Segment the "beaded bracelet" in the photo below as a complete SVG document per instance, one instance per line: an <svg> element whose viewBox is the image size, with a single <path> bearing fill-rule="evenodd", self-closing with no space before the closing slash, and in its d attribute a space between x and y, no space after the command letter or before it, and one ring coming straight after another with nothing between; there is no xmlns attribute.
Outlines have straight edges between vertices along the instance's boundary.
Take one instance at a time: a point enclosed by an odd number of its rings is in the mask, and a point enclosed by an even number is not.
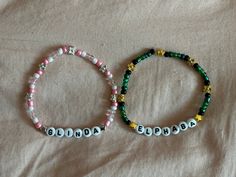
<svg viewBox="0 0 236 177"><path fill-rule="evenodd" d="M115 112L116 112L118 104L116 100L117 100L117 86L114 81L111 71L107 69L106 65L104 65L102 61L87 53L83 51L72 46L63 46L54 52L44 59L44 61L40 64L38 69L28 81L29 85L29 89L26 95L26 104L25 104L27 112L32 121L35 126L35 128L40 130L45 133L49 136L66 137L72 137L79 138L83 136L85 137L89 137L92 135L97 136L109 126L113 120ZM105 76L108 83L111 87L111 107L107 110L105 118L100 125L95 126L91 128L86 128L82 129L78 128L75 129L69 128L64 129L59 127L58 128L50 127L43 125L39 120L34 110L34 95L36 91L36 83L39 78L44 74L47 67L49 63L51 63L63 54L73 55L84 58L89 61L97 67Z"/></svg>
<svg viewBox="0 0 236 177"><path fill-rule="evenodd" d="M174 134L174 135L178 134L182 131L186 131L188 128L192 128L196 126L198 122L202 120L204 115L211 100L211 87L209 79L207 75L204 70L200 67L198 63L195 62L195 60L187 55L173 52L169 51L165 51L162 49L158 49L156 50L152 49L147 52L139 56L135 59L129 64L128 65L127 69L125 72L121 89L120 95L118 95L118 109L119 109L122 120L139 134L143 134L146 136L151 136L153 135L158 136L162 135L165 136L169 136L170 134ZM190 66L192 67L200 74L204 81L204 85L203 92L205 93L205 97L203 102L198 112L194 118L190 118L190 119L186 121L182 121L177 125L173 125L170 127L164 127L162 128L158 126L152 128L150 127L145 127L142 125L128 119L126 112L125 99L125 94L127 93L130 76L135 69L136 65L147 58L155 54L161 57L171 57L179 59L185 62Z"/></svg>

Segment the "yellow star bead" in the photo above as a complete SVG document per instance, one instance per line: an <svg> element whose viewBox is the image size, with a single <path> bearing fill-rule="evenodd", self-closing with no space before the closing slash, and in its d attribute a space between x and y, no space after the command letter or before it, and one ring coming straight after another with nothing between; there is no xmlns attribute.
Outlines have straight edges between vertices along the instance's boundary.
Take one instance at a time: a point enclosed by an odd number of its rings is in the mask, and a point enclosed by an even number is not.
<svg viewBox="0 0 236 177"><path fill-rule="evenodd" d="M190 57L190 58L187 62L188 65L193 66L195 64L195 60L194 59Z"/></svg>
<svg viewBox="0 0 236 177"><path fill-rule="evenodd" d="M211 89L211 85L205 85L203 89L203 92L207 93L211 93L212 87Z"/></svg>
<svg viewBox="0 0 236 177"><path fill-rule="evenodd" d="M131 122L129 126L134 129L137 127L137 123L135 122Z"/></svg>
<svg viewBox="0 0 236 177"><path fill-rule="evenodd" d="M203 116L202 115L198 115L198 113L195 117L195 120L199 121L198 122L203 120Z"/></svg>
<svg viewBox="0 0 236 177"><path fill-rule="evenodd" d="M157 49L156 51L156 55L159 56L163 57L166 51L162 49Z"/></svg>
<svg viewBox="0 0 236 177"><path fill-rule="evenodd" d="M128 64L128 70L133 71L135 70L135 65L133 63L129 63L131 64Z"/></svg>
<svg viewBox="0 0 236 177"><path fill-rule="evenodd" d="M125 100L125 95L123 94L118 95L118 99L117 97L118 102L124 102Z"/></svg>

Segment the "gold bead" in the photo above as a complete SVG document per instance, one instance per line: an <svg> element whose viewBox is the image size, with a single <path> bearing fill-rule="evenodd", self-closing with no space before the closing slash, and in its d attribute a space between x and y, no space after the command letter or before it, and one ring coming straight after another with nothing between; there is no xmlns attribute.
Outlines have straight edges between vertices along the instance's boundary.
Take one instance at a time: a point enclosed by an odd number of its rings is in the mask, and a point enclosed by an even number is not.
<svg viewBox="0 0 236 177"><path fill-rule="evenodd" d="M202 115L198 115L198 113L195 117L195 120L199 121L198 122L203 120L203 116Z"/></svg>
<svg viewBox="0 0 236 177"><path fill-rule="evenodd" d="M211 93L212 87L211 89L211 85L205 85L203 89L203 92L207 93Z"/></svg>
<svg viewBox="0 0 236 177"><path fill-rule="evenodd" d="M187 62L188 65L193 66L195 64L195 60L194 59L190 57L188 61Z"/></svg>
<svg viewBox="0 0 236 177"><path fill-rule="evenodd" d="M125 95L123 94L118 95L118 99L117 97L118 102L124 102L125 100Z"/></svg>
<svg viewBox="0 0 236 177"><path fill-rule="evenodd" d="M128 64L128 70L133 71L135 70L135 65L133 63L129 63L131 64Z"/></svg>
<svg viewBox="0 0 236 177"><path fill-rule="evenodd" d="M137 127L137 123L135 122L131 122L129 126L134 129Z"/></svg>
<svg viewBox="0 0 236 177"><path fill-rule="evenodd" d="M165 52L165 50L161 49L157 49L156 51L156 55L160 56L164 56Z"/></svg>

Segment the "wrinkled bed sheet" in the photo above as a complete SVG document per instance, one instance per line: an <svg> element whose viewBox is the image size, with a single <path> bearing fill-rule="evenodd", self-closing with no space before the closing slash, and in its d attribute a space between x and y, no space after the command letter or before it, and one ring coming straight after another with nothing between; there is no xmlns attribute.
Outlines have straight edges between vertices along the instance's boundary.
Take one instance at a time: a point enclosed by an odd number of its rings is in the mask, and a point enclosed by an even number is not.
<svg viewBox="0 0 236 177"><path fill-rule="evenodd" d="M97 0L92 1L80 0L65 1L61 0L40 1L20 0L0 0L0 164L0 177L34 177L38 176L55 177L86 176L119 177L236 177L236 135L235 130L236 102L236 58L236 0L226 0L186 1L182 0L172 1L167 1ZM105 133L98 137L76 139L48 137L35 130L24 109L24 96L27 89L27 81L43 58L53 50L63 44L72 44L93 54L104 61L113 72L115 80L120 84L124 70L129 62L148 48L152 47L181 52L188 54L195 58L206 71L212 83L213 90L212 102L202 122L195 128L176 136L164 137L149 137L139 136L128 128L121 120L118 114L113 124ZM127 111L131 120L135 120L146 126L169 126L194 116L203 100L201 78L190 68L182 62L172 59L165 59L157 57L152 57L138 66L130 81L127 97ZM104 113L108 107L110 91L101 75L93 66L82 59L71 56L63 56L62 59L49 66L45 75L41 78L37 88L36 105L37 113L46 125L66 127L88 127L96 124L103 119Z"/></svg>

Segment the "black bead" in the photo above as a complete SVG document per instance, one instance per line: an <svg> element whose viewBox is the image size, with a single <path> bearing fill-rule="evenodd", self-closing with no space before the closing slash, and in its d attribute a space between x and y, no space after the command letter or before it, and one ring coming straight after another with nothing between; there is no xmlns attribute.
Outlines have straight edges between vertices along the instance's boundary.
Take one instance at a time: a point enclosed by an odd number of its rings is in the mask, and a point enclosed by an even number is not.
<svg viewBox="0 0 236 177"><path fill-rule="evenodd" d="M203 116L205 113L205 111L204 110L200 108L198 114Z"/></svg>
<svg viewBox="0 0 236 177"><path fill-rule="evenodd" d="M206 93L205 96L206 97L211 97L211 94L210 93Z"/></svg>
<svg viewBox="0 0 236 177"><path fill-rule="evenodd" d="M191 58L187 55L184 55L184 56L183 60L187 61Z"/></svg>
<svg viewBox="0 0 236 177"><path fill-rule="evenodd" d="M127 92L127 90L123 89L121 90L121 94L126 94Z"/></svg>
<svg viewBox="0 0 236 177"><path fill-rule="evenodd" d="M121 106L125 106L125 102L118 102L118 105Z"/></svg>
<svg viewBox="0 0 236 177"><path fill-rule="evenodd" d="M207 86L210 85L210 81L208 80L204 80L204 84Z"/></svg>
<svg viewBox="0 0 236 177"><path fill-rule="evenodd" d="M170 57L170 52L167 52L167 50L164 54L165 57Z"/></svg>
<svg viewBox="0 0 236 177"><path fill-rule="evenodd" d="M138 64L138 60L136 59L135 59L131 62L135 65Z"/></svg>
<svg viewBox="0 0 236 177"><path fill-rule="evenodd" d="M106 126L102 125L100 127L102 131L105 131L105 127Z"/></svg>
<svg viewBox="0 0 236 177"><path fill-rule="evenodd" d="M130 75L131 75L132 72L130 70L126 70L125 74Z"/></svg>
<svg viewBox="0 0 236 177"><path fill-rule="evenodd" d="M198 65L200 64L196 63L192 66L196 69L200 66Z"/></svg>
<svg viewBox="0 0 236 177"><path fill-rule="evenodd" d="M156 52L155 51L154 49L150 49L149 53L150 52L152 55Z"/></svg>
<svg viewBox="0 0 236 177"><path fill-rule="evenodd" d="M128 119L126 122L127 125L130 125L131 123L132 122Z"/></svg>
<svg viewBox="0 0 236 177"><path fill-rule="evenodd" d="M182 59L186 58L185 57L185 54L181 54L180 57Z"/></svg>

